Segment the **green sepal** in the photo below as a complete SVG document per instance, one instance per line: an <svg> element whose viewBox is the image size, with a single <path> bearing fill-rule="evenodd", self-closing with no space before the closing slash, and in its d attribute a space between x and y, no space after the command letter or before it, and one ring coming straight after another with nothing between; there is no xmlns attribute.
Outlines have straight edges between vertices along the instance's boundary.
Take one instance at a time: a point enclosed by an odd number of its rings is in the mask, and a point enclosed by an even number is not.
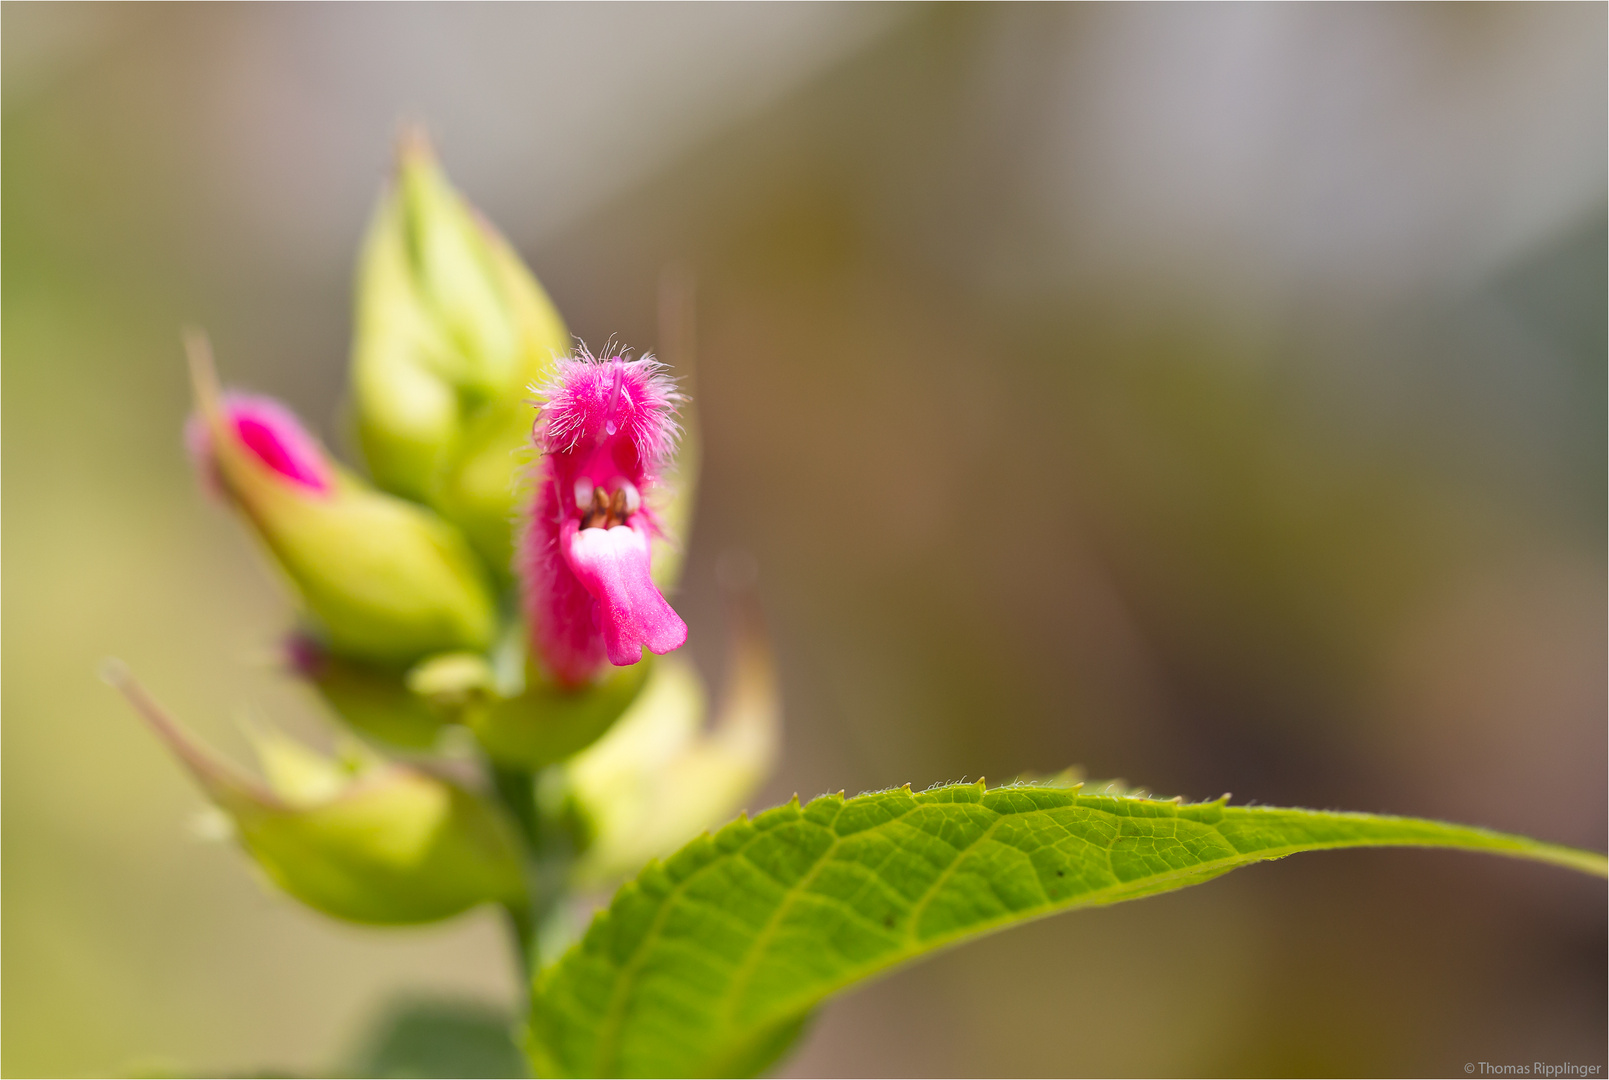
<svg viewBox="0 0 1609 1080"><path fill-rule="evenodd" d="M572 689L558 687L543 679L532 666L527 668L524 688L511 696L497 698L466 712L466 721L489 756L503 766L533 772L562 761L592 745L614 725L638 697L659 661L646 657L633 666L607 668L592 684Z"/></svg>
<svg viewBox="0 0 1609 1080"><path fill-rule="evenodd" d="M494 805L452 781L420 769L361 756L342 766L274 734L254 736L270 783L260 783L214 757L174 723L127 674L116 667L106 673L197 780L208 798L232 820L236 838L272 882L304 904L337 918L368 924L411 924L441 920L482 903L525 905L527 896L514 828Z"/></svg>
<svg viewBox="0 0 1609 1080"><path fill-rule="evenodd" d="M430 494L429 501L443 516L457 523L486 564L504 584L513 578L514 539L519 497L529 488L523 479L537 453L531 447L531 434L537 411L522 398L492 405L480 411L465 430L456 455Z"/></svg>
<svg viewBox="0 0 1609 1080"><path fill-rule="evenodd" d="M453 376L458 361L452 344L415 295L401 203L393 197L384 198L371 223L361 252L350 375L357 440L372 478L381 488L422 502L427 501L460 435L460 403Z"/></svg>

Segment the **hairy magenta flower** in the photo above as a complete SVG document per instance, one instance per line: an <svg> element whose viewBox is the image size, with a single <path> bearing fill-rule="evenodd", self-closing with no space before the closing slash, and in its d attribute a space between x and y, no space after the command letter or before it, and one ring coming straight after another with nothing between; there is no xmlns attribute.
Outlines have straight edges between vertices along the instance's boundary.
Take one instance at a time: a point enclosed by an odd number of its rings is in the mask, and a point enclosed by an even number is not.
<svg viewBox="0 0 1609 1080"><path fill-rule="evenodd" d="M543 400L533 436L541 453L519 558L532 646L551 678L564 685L578 685L592 676L606 660L619 667L639 662L643 648L660 655L683 645L688 629L650 579L651 541L659 527L647 500L673 453L678 430L671 415L681 395L651 356L633 360L622 354L599 360L582 348L574 357L558 361L555 376L539 391Z"/></svg>

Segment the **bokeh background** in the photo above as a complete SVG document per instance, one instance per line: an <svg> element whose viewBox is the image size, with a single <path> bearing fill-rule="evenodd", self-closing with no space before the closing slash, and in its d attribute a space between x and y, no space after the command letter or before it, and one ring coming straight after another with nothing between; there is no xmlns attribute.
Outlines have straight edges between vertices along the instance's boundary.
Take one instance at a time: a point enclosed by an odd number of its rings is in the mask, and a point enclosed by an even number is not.
<svg viewBox="0 0 1609 1080"><path fill-rule="evenodd" d="M196 731L243 759L242 709L326 742L329 722L265 660L290 610L238 527L197 493L179 442L187 402L177 328L204 324L231 380L286 398L338 447L354 253L403 117L428 123L453 179L516 242L581 337L656 347L655 284L667 263L689 263L700 281L697 380L708 455L682 608L699 664L718 672L724 631L713 566L726 548L754 552L785 675L785 759L754 806L825 791L1084 768L1168 793L1408 813L1466 821L1602 850L1606 842L1606 13L1603 4L1509 6L7 5L3 7L3 1057L7 1076L337 1067L396 997L433 989L500 1004L515 992L499 924L485 913L423 931L354 930L302 910L258 884L237 852L192 836L198 793L93 672L102 656L119 655ZM1465 1062L1605 1062L1605 885L1561 871L1444 852L1360 852L1301 857L1143 903L1055 918L933 959L834 1001L785 1070L790 1075L1457 1074Z"/></svg>

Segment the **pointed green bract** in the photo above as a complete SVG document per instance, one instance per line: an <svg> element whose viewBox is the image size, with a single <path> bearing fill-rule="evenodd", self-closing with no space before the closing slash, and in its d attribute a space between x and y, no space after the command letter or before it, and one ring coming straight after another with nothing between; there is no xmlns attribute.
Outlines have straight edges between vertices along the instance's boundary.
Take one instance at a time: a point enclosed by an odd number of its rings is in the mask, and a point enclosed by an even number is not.
<svg viewBox="0 0 1609 1080"><path fill-rule="evenodd" d="M412 769L396 767L354 784L334 798L310 806L286 806L258 800L234 799L221 807L233 817L240 841L271 879L286 892L315 909L349 921L380 924L422 923L443 919L483 902L518 903L525 897L513 833L481 799L458 787Z"/></svg>
<svg viewBox="0 0 1609 1080"><path fill-rule="evenodd" d="M418 768L384 762L366 755L344 766L268 730L252 733L268 783L259 783L220 760L181 729L118 664L103 672L190 772L210 800L232 820L234 835L271 881L302 903L332 916L364 924L410 924L441 920L483 903L523 905L527 898L519 845L512 824L495 806L462 786Z"/></svg>
<svg viewBox="0 0 1609 1080"><path fill-rule="evenodd" d="M821 999L864 979L948 945L1056 912L1132 899L1197 884L1242 866L1303 851L1362 846L1456 847L1529 858L1605 877L1607 860L1600 855L1479 829L1410 818L1174 801L1085 793L1077 786L1010 785L987 791L981 781L913 793L907 788L844 799L840 794L778 807L695 840L662 864L651 864L598 915L583 940L536 980L528 1048L540 1074L570 1076L681 1076L753 1074L775 1061Z"/></svg>
<svg viewBox="0 0 1609 1080"><path fill-rule="evenodd" d="M564 764L571 795L590 828L590 844L573 868L573 880L586 888L615 883L653 858L672 854L686 839L714 826L743 805L770 769L780 740L781 704L770 649L755 626L740 623L734 637L721 706L708 730L704 730L706 703L702 684L692 666L675 657L662 658L642 695L605 737Z"/></svg>
<svg viewBox="0 0 1609 1080"><path fill-rule="evenodd" d="M402 140L395 180L380 202L364 244L358 275L351 376L357 435L368 467L380 488L428 504L460 528L500 579L509 576L518 474L525 463L535 411L526 400L569 347L568 332L549 298L507 242L451 187L420 132L409 132Z"/></svg>
<svg viewBox="0 0 1609 1080"><path fill-rule="evenodd" d="M246 514L337 654L379 663L403 663L434 652L456 649L485 649L492 643L497 627L495 602L486 575L458 529L425 508L368 488L354 478L342 476L334 497L319 500L260 480L261 471L241 455L220 454L237 486Z"/></svg>

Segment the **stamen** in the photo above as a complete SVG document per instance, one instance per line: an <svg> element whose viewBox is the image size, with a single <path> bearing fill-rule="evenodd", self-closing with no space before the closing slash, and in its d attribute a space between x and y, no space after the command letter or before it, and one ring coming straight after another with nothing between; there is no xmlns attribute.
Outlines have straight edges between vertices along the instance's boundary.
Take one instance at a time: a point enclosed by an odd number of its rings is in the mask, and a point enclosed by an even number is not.
<svg viewBox="0 0 1609 1080"><path fill-rule="evenodd" d="M575 505L578 511L585 512L593 501L594 487L593 481L586 477L581 477L575 482L574 491Z"/></svg>
<svg viewBox="0 0 1609 1080"><path fill-rule="evenodd" d="M622 518L636 514L641 508L641 499L637 487L629 481L622 479L616 495L624 495L625 504Z"/></svg>
<svg viewBox="0 0 1609 1080"><path fill-rule="evenodd" d="M589 504L583 511L582 528L607 528L611 524L608 497L601 489L593 488Z"/></svg>
<svg viewBox="0 0 1609 1080"><path fill-rule="evenodd" d="M627 512L627 499L625 491L617 488L611 495L609 505L609 516L610 524L623 523Z"/></svg>

